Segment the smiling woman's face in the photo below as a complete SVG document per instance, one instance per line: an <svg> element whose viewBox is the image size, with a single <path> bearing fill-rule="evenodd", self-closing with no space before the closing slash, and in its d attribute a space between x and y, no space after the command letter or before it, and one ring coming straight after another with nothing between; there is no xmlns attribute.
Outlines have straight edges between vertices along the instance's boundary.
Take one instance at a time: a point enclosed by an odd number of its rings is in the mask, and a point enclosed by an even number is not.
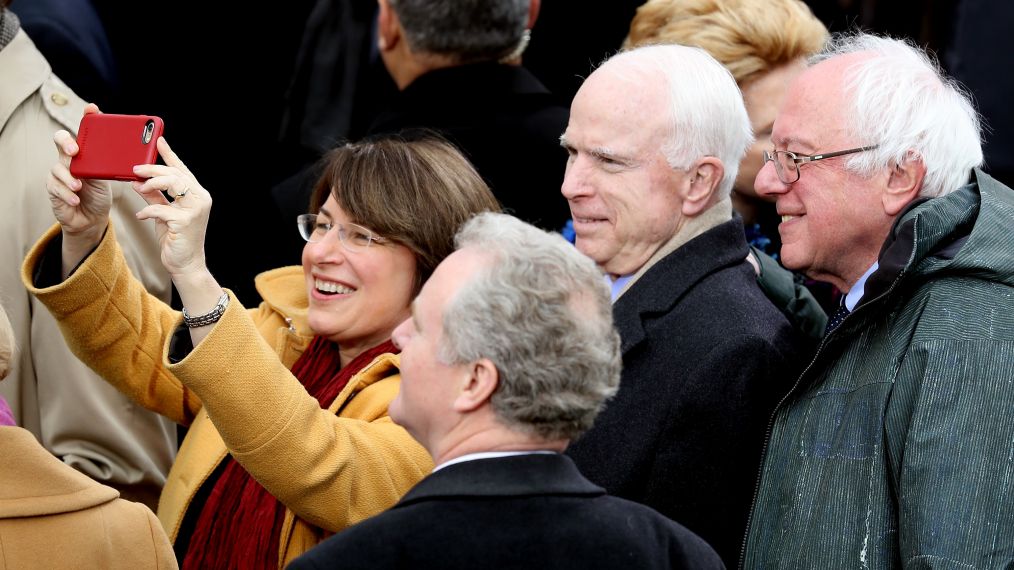
<svg viewBox="0 0 1014 570"><path fill-rule="evenodd" d="M409 306L415 292L416 274L416 257L408 248L395 242L373 243L366 249L356 252L349 251L342 245L336 228L332 228L321 241L306 244L301 258L308 294L308 324L315 334L326 337L340 345L343 353L359 353L389 339L394 328L409 316ZM329 196L318 213L333 224L352 222L340 207L333 196Z"/></svg>

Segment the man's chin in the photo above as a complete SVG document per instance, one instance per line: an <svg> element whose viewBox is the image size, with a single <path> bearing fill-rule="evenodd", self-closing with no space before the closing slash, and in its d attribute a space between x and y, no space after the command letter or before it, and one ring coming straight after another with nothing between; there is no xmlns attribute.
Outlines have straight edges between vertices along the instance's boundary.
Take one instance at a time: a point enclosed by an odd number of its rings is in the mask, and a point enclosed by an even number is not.
<svg viewBox="0 0 1014 570"><path fill-rule="evenodd" d="M797 272L805 273L809 266L809 263L802 254L794 249L794 248L783 245L779 253L779 259L784 268Z"/></svg>

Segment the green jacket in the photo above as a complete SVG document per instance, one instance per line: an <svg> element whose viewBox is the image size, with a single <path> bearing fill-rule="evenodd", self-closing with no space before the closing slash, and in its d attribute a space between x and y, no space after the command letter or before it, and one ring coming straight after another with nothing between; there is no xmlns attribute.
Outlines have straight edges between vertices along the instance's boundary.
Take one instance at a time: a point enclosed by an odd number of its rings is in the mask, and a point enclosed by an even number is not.
<svg viewBox="0 0 1014 570"><path fill-rule="evenodd" d="M880 269L869 278L862 302L823 342L794 388L775 412L744 552L745 568L1002 568L1014 563L1014 191L976 170L976 182L945 196L921 202L899 217L880 255Z"/></svg>

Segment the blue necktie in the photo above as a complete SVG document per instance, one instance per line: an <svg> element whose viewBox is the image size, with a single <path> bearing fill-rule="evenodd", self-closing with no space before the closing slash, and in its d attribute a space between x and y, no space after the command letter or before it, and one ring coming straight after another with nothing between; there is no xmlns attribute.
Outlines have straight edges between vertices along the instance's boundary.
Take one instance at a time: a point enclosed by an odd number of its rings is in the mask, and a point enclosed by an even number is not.
<svg viewBox="0 0 1014 570"><path fill-rule="evenodd" d="M834 329L838 327L845 318L850 312L844 302L842 302L838 309L828 321L825 332L825 336L831 333Z"/></svg>

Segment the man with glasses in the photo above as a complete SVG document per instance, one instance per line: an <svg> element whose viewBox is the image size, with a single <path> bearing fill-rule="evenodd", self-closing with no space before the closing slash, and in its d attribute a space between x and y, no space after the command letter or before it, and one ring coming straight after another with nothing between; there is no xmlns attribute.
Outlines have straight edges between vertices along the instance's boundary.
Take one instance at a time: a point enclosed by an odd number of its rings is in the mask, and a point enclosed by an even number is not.
<svg viewBox="0 0 1014 570"><path fill-rule="evenodd" d="M788 389L799 359L793 327L757 286L740 218L733 218L730 194L741 158L753 138L740 91L728 71L701 49L678 46L652 46L624 52L610 59L587 78L574 100L568 126L561 141L569 156L562 192L570 204L578 249L600 265L612 290L614 318L622 339L623 377L619 391L587 434L572 444L567 452L589 479L621 497L644 503L690 528L711 544L729 566L737 561L761 456L765 427L776 402Z"/></svg>
<svg viewBox="0 0 1014 570"><path fill-rule="evenodd" d="M837 36L790 87L774 125L768 162L756 178L757 193L777 199L784 265L839 287L846 295L818 351L774 416L745 550L745 568L999 568L1014 565L1014 256L1014 193L976 168L982 163L979 120L967 95L922 51L904 42L867 35Z"/></svg>

